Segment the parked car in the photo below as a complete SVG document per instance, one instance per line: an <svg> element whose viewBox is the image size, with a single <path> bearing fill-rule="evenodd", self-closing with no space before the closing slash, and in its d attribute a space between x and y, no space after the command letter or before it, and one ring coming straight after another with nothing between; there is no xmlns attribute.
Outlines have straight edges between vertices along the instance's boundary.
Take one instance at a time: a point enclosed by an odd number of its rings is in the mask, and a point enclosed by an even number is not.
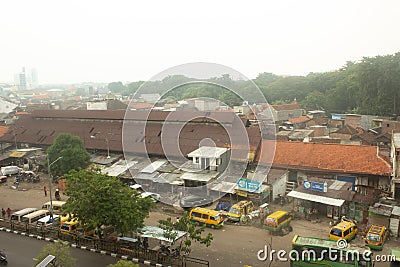
<svg viewBox="0 0 400 267"><path fill-rule="evenodd" d="M23 170L17 166L4 166L6 167L1 167L0 172L1 170L2 175L10 176L16 174L20 173Z"/></svg>
<svg viewBox="0 0 400 267"><path fill-rule="evenodd" d="M180 205L183 209L184 208L203 207L208 206L212 204L213 200L210 196L204 195L203 196L197 195L188 195L183 197L182 197L180 201Z"/></svg>

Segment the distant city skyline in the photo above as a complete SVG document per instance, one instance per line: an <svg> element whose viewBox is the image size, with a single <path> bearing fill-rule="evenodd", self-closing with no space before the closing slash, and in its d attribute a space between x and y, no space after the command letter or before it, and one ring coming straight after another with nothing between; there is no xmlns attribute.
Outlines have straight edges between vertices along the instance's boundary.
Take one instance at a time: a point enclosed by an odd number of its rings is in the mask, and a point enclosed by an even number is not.
<svg viewBox="0 0 400 267"><path fill-rule="evenodd" d="M168 68L191 62L210 62L225 65L238 71L252 79L262 72L271 72L278 75L306 75L311 72L325 72L339 69L349 61L357 61L363 58L400 52L400 37L397 33L400 22L400 2L396 0L375 1L371 0L343 0L327 1L313 0L253 1L249 3L230 1L183 2L174 0L168 1L148 1L144 2L122 1L115 2L81 1L55 2L50 0L32 1L8 1L0 3L1 10L6 10L0 18L2 41L0 45L0 82L13 83L15 73L20 73L22 66L34 66L40 74L40 84L69 84L85 82L145 81Z"/></svg>

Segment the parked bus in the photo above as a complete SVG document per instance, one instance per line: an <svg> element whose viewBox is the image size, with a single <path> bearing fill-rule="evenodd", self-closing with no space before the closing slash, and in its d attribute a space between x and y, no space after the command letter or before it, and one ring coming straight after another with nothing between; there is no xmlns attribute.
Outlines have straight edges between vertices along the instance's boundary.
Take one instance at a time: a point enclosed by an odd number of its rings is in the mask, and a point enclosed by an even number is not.
<svg viewBox="0 0 400 267"><path fill-rule="evenodd" d="M38 220L50 214L51 213L47 210L39 210L34 212L33 212L29 214L23 216L21 220L21 222L28 224L38 223L37 222Z"/></svg>
<svg viewBox="0 0 400 267"><path fill-rule="evenodd" d="M372 251L363 247L358 247L353 245L349 245L344 248L339 248L337 242L338 241L307 237L302 237L295 235L292 241L292 247L290 259L290 266L293 267L326 266L335 267L350 267L354 266L359 267L373 267L372 255Z"/></svg>
<svg viewBox="0 0 400 267"><path fill-rule="evenodd" d="M62 207L66 202L64 201L54 201L50 202L51 201L47 202L42 205L42 209L49 210L49 212L52 204L53 209L53 213L55 214L59 214Z"/></svg>
<svg viewBox="0 0 400 267"><path fill-rule="evenodd" d="M24 209L14 212L11 216L11 220L15 222L21 222L22 217L33 212L37 211L39 209L35 208L24 208Z"/></svg>

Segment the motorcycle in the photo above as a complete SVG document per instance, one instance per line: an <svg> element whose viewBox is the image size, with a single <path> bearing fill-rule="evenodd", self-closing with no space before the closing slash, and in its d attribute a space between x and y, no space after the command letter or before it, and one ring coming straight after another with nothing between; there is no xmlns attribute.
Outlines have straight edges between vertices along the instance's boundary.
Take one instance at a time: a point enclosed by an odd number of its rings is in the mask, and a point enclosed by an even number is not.
<svg viewBox="0 0 400 267"><path fill-rule="evenodd" d="M1 252L0 250L0 264L2 265L6 265L8 264L7 257L3 249Z"/></svg>
<svg viewBox="0 0 400 267"><path fill-rule="evenodd" d="M61 200L60 193L58 189L56 189L55 195L55 199L58 201L60 201Z"/></svg>

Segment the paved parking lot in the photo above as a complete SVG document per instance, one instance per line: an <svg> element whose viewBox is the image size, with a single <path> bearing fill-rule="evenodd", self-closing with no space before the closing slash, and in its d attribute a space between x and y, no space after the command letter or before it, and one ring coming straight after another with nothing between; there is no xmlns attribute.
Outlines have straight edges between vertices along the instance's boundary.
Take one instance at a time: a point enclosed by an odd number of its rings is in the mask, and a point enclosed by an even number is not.
<svg viewBox="0 0 400 267"><path fill-rule="evenodd" d="M260 228L257 223L255 226L243 226L231 224L226 224L220 229L207 229L207 231L213 233L214 239L210 247L208 248L196 243L193 244L191 256L209 260L212 266L243 266L247 265L254 266L268 266L269 261L258 261L257 256L258 250L263 250L266 245L271 244L272 249L290 251L291 242L295 234L323 238L327 238L330 226L328 218L320 218L320 222L295 219L292 223L293 231L285 236L272 236L265 230ZM43 203L49 201L49 196L45 197L43 190L43 185L49 186L43 178L41 182L35 184L21 183L20 188L25 189L19 191L9 187L12 183L11 178L8 183L0 185L0 206L4 208L19 209L27 207L33 207L40 208ZM160 203L156 210L150 214L150 218L146 219L146 224L151 225L157 225L158 220L162 218L173 217L179 216L179 212L173 213L173 209L165 206L164 204ZM400 248L400 241L390 240L385 246L383 251L377 254L388 254L391 248ZM289 262L273 262L271 266L289 266ZM352 243L364 244L361 237L357 237ZM376 263L375 266L380 267L388 267L389 263ZM273 205L271 209L276 210L282 207ZM285 208L289 210L290 206Z"/></svg>

